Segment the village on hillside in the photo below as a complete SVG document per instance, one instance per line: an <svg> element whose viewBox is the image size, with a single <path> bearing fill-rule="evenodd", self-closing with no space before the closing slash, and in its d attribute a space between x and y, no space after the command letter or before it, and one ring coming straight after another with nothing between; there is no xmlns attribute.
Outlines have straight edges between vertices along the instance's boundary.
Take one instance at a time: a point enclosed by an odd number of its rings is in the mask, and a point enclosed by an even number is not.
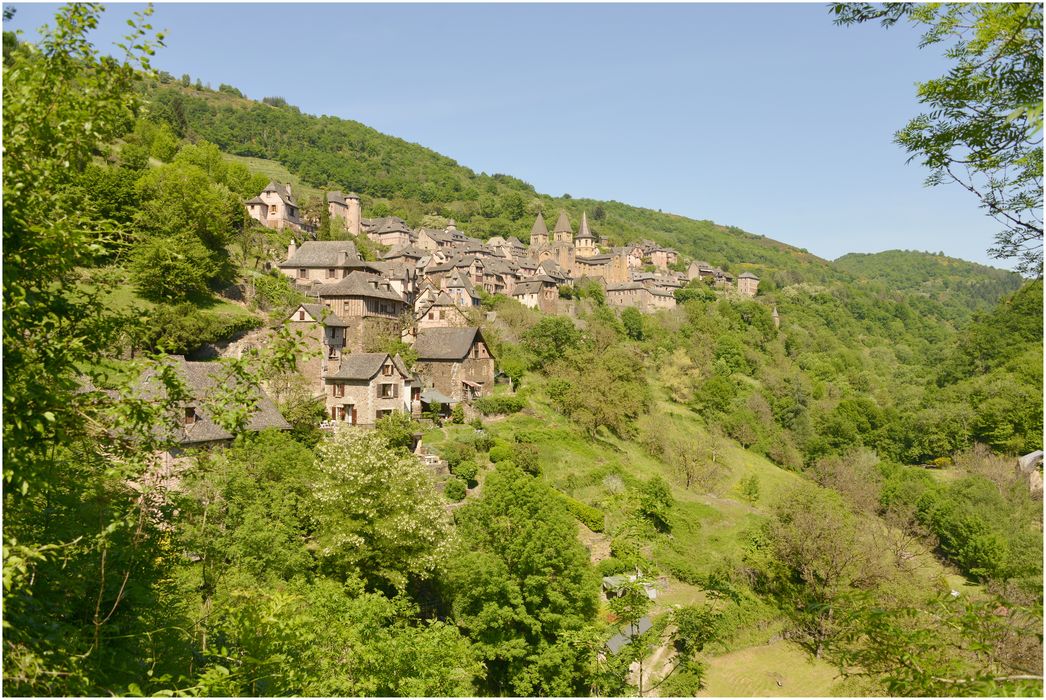
<svg viewBox="0 0 1046 700"><path fill-rule="evenodd" d="M595 236L584 212L576 234L566 212L559 212L551 233L541 212L535 218L527 245L515 237L495 236L486 241L467 236L450 221L444 229L412 228L396 216L363 219L359 195L332 190L325 194L331 223L345 234L346 240L314 240L317 223L304 218L289 185L271 181L258 196L246 202L247 214L266 228L292 233L285 260L271 262L309 301L298 306L283 324L303 343L299 366L314 395L323 399L326 430L340 423L369 427L397 410L417 419L425 415L448 417L456 407L471 419L475 400L491 394L495 383L495 357L478 324L482 295L502 294L545 314L574 315L576 302L560 292L586 281L601 286L608 306L651 312L676 306L675 292L697 279L717 290L750 298L757 294L759 278L750 272L734 275L700 260L683 267L679 253L648 240L612 247L606 235ZM225 441L230 437L209 419L201 401L213 381L209 364L178 359L175 365L197 398L186 403L180 442L183 446ZM263 391L250 429L290 428ZM373 351L378 341L392 338L412 348L417 358L410 369L399 355ZM366 261L351 238L363 236L383 251L379 260Z"/></svg>

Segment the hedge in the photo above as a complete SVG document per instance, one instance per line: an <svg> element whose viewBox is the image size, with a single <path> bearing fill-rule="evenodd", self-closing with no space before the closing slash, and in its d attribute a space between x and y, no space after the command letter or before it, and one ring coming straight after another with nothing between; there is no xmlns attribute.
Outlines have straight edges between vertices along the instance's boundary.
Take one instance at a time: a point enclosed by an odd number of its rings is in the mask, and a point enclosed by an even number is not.
<svg viewBox="0 0 1046 700"><path fill-rule="evenodd" d="M511 414L521 411L525 406L525 402L522 397L515 395L499 395L495 396L488 396L477 399L474 403L474 407L484 415L488 416L498 414Z"/></svg>
<svg viewBox="0 0 1046 700"><path fill-rule="evenodd" d="M603 532L605 528L605 522L604 513L599 509L583 503L567 495L557 491L558 495L572 515L594 532Z"/></svg>

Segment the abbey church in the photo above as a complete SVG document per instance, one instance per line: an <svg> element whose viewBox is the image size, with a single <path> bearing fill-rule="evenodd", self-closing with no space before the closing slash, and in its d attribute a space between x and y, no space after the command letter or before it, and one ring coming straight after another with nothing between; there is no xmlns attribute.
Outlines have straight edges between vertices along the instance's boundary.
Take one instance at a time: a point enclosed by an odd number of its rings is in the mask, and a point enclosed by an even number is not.
<svg viewBox="0 0 1046 700"><path fill-rule="evenodd" d="M628 254L625 248L610 249L605 238L597 241L590 231L587 219L587 213L583 213L579 231L576 238L566 213L561 211L554 228L550 243L548 230L542 215L538 214L531 231L530 256L540 263L551 259L564 272L572 278L601 278L605 284L623 283L630 281Z"/></svg>

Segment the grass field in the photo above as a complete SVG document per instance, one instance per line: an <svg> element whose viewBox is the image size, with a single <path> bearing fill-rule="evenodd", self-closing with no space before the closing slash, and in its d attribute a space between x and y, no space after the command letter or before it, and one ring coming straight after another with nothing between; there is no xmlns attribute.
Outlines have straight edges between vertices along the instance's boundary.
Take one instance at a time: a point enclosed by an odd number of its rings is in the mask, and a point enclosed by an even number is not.
<svg viewBox="0 0 1046 700"><path fill-rule="evenodd" d="M791 697L806 696L820 697L833 695L833 687L840 681L836 668L830 664L816 659L792 642L779 641L773 644L751 647L708 659L704 690L699 694L706 697L777 696Z"/></svg>
<svg viewBox="0 0 1046 700"><path fill-rule="evenodd" d="M300 204L308 197L322 199L323 192L318 188L302 184L298 177L290 172L281 164L275 161L253 157L239 156L223 153L224 157L231 161L241 163L253 172L259 173L284 184L290 184L292 188L292 193Z"/></svg>

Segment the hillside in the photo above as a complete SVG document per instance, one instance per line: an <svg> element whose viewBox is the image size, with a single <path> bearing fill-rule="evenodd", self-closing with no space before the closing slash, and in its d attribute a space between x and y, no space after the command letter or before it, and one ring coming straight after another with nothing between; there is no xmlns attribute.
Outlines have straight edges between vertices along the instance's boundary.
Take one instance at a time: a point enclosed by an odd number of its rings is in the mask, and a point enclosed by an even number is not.
<svg viewBox="0 0 1046 700"><path fill-rule="evenodd" d="M102 9L76 3L61 9L39 52L4 34L4 691L15 696L412 696L983 695L1042 695L1042 497L1015 468L1015 456L1042 447L1042 282L1037 279L1004 296L984 271L963 268L964 296L922 293L932 269L888 285L759 235L611 202L548 197L510 176L476 174L438 154L349 121L304 115L276 98L251 103L231 88L196 90L165 76L143 83L149 40L130 41L128 64L97 55L84 37ZM291 183L304 211L323 216L321 194L328 186L361 191L365 217L398 212L415 226L428 217L455 218L468 234L526 234L534 211L563 207L619 241L646 236L716 265L757 270L764 283L754 296L697 282L663 308L614 305L597 280L543 286L553 306L527 307L507 289L411 308L409 280L445 287L434 253L401 280L389 266L362 273L354 256L371 239L305 241L295 249L327 252L281 268L293 230L254 225L245 203L270 191L289 212L291 192L266 184L272 176ZM176 356L200 348L223 357L193 363ZM956 309L974 296L984 302L970 319Z"/></svg>
<svg viewBox="0 0 1046 700"><path fill-rule="evenodd" d="M1020 274L934 253L903 250L892 250L873 254L849 253L832 262L832 266L850 275L858 282L914 294L947 307L955 320L967 320L973 313L989 309L1004 296L1015 291L1023 281Z"/></svg>
<svg viewBox="0 0 1046 700"><path fill-rule="evenodd" d="M390 213L403 217L411 226L418 226L425 215L433 214L457 221L459 228L481 238L515 235L526 243L535 212L542 211L547 216L563 208L577 221L587 209L595 235L606 234L615 245L646 238L676 248L682 253L737 273L747 269L757 272L769 287L802 281L819 282L841 277L826 261L797 248L740 229L615 202L557 197L536 192L532 185L507 175L476 172L427 148L379 132L360 123L335 117L308 115L275 99L270 105L226 93L203 91L170 83L153 83L146 92L153 118L167 121L179 137L210 140L228 154L280 163L304 186L358 192L365 212L376 216Z"/></svg>

